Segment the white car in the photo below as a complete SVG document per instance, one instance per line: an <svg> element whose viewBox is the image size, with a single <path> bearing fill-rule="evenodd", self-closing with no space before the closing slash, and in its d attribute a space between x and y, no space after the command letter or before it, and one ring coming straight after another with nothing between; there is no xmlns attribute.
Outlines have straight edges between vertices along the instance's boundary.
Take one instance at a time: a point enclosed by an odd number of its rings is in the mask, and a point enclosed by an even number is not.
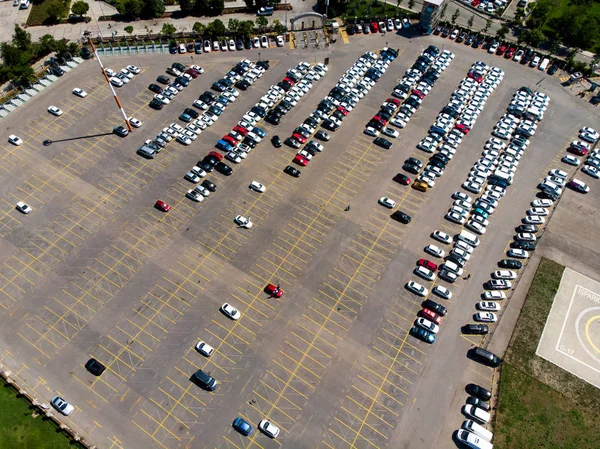
<svg viewBox="0 0 600 449"><path fill-rule="evenodd" d="M531 216L547 216L549 212L547 208L541 207L535 207L527 210L526 213Z"/></svg>
<svg viewBox="0 0 600 449"><path fill-rule="evenodd" d="M265 419L260 421L258 427L260 430L268 436L272 438L277 438L280 432L280 429L269 421Z"/></svg>
<svg viewBox="0 0 600 449"><path fill-rule="evenodd" d="M426 297L429 292L425 287L413 281L409 281L406 285L406 288L416 294L422 297Z"/></svg>
<svg viewBox="0 0 600 449"><path fill-rule="evenodd" d="M193 183L197 183L200 182L201 178L195 173L193 171L189 171L184 175L184 179L185 179Z"/></svg>
<svg viewBox="0 0 600 449"><path fill-rule="evenodd" d="M487 300L494 300L492 301L502 300L506 299L506 294L502 291L486 291L483 296Z"/></svg>
<svg viewBox="0 0 600 449"><path fill-rule="evenodd" d="M268 40L267 36L263 35L260 39L260 44L262 48L267 48L269 47Z"/></svg>
<svg viewBox="0 0 600 449"><path fill-rule="evenodd" d="M497 316L495 313L489 312L482 312L480 313L476 313L474 316L474 320L479 322L483 322L494 323L497 321Z"/></svg>
<svg viewBox="0 0 600 449"><path fill-rule="evenodd" d="M195 189L191 189L187 191L186 196L188 198L196 202L202 202L204 198L203 197L200 192Z"/></svg>
<svg viewBox="0 0 600 449"><path fill-rule="evenodd" d="M203 341L199 341L195 346L195 348L198 352L207 357L210 357L214 352L214 348Z"/></svg>
<svg viewBox="0 0 600 449"><path fill-rule="evenodd" d="M25 214L30 214L28 213L32 212L32 208L24 202L21 201L16 204L16 209Z"/></svg>
<svg viewBox="0 0 600 449"><path fill-rule="evenodd" d="M379 131L369 126L365 128L364 133L371 136L376 137L378 137L380 133Z"/></svg>
<svg viewBox="0 0 600 449"><path fill-rule="evenodd" d="M161 94L155 94L153 98L161 102L166 105L170 103L170 100L163 95Z"/></svg>
<svg viewBox="0 0 600 449"><path fill-rule="evenodd" d="M23 142L20 138L15 135L10 135L8 138L8 142L16 146L19 146L23 144Z"/></svg>
<svg viewBox="0 0 600 449"><path fill-rule="evenodd" d="M395 130L390 128L384 127L381 132L382 134L393 138L397 138L399 135L398 131Z"/></svg>
<svg viewBox="0 0 600 449"><path fill-rule="evenodd" d="M448 299L448 300L452 298L452 292L448 289L447 288L440 285L436 285L432 290L434 294L444 299Z"/></svg>
<svg viewBox="0 0 600 449"><path fill-rule="evenodd" d="M495 279L499 279L512 280L516 279L517 275L517 273L511 270L497 270L492 273L492 278Z"/></svg>
<svg viewBox="0 0 600 449"><path fill-rule="evenodd" d="M522 220L526 224L531 224L540 225L545 223L545 218L541 216L535 216L529 215Z"/></svg>
<svg viewBox="0 0 600 449"><path fill-rule="evenodd" d="M250 217L247 218L241 215L239 215L235 217L234 222L240 227L247 229L251 229L253 225L253 224L250 219Z"/></svg>
<svg viewBox="0 0 600 449"><path fill-rule="evenodd" d="M452 242L452 240L451 236L441 231L437 230L433 232L431 236L442 243L448 244Z"/></svg>
<svg viewBox="0 0 600 449"><path fill-rule="evenodd" d="M415 324L432 333L435 334L439 332L439 326L432 322L422 317L419 317L415 322Z"/></svg>
<svg viewBox="0 0 600 449"><path fill-rule="evenodd" d="M580 134L580 138L587 140L593 143L600 137L600 134L595 130L589 127L584 127L579 130ZM589 140L584 137L587 137L591 140Z"/></svg>
<svg viewBox="0 0 600 449"><path fill-rule="evenodd" d="M236 164L237 164L241 163L242 159L241 158L236 152L232 151L231 151L227 153L226 152L225 158L230 161Z"/></svg>
<svg viewBox="0 0 600 449"><path fill-rule="evenodd" d="M469 229L475 233L479 235L481 235L485 234L486 230L486 229L483 225L476 221L472 220L471 220L466 223L465 227Z"/></svg>
<svg viewBox="0 0 600 449"><path fill-rule="evenodd" d="M449 211L445 216L446 219L454 223L462 225L466 223L467 220L465 215L458 213L460 212L454 211Z"/></svg>
<svg viewBox="0 0 600 449"><path fill-rule="evenodd" d="M234 320L238 320L241 316L240 312L228 303L224 303L221 307L221 310L225 315Z"/></svg>
<svg viewBox="0 0 600 449"><path fill-rule="evenodd" d="M252 181L252 182L249 187L249 188L255 191L260 193L264 193L266 190L265 186L262 184L256 181Z"/></svg>
<svg viewBox="0 0 600 449"><path fill-rule="evenodd" d="M439 258L443 258L445 256L445 252L441 249L434 245L429 244L431 245L427 245L424 249L424 251L434 256Z"/></svg>
<svg viewBox="0 0 600 449"><path fill-rule="evenodd" d="M192 141L189 137L183 135L179 135L176 139L176 141L186 146L187 146L191 145Z"/></svg>
<svg viewBox="0 0 600 449"><path fill-rule="evenodd" d="M75 409L73 405L70 404L61 397L59 396L55 396L51 401L51 405L62 414L67 416L72 414Z"/></svg>
<svg viewBox="0 0 600 449"><path fill-rule="evenodd" d="M396 206L396 202L392 200L387 197L381 197L378 202L380 204L385 207L390 208L390 209L395 207Z"/></svg>
<svg viewBox="0 0 600 449"><path fill-rule="evenodd" d="M436 277L435 273L432 271L422 266L419 266L415 268L414 273L419 276L429 281L434 281Z"/></svg>
<svg viewBox="0 0 600 449"><path fill-rule="evenodd" d="M140 73L141 71L137 66L133 65L130 65L126 66L127 71L136 75Z"/></svg>
<svg viewBox="0 0 600 449"><path fill-rule="evenodd" d="M129 119L129 123L130 123L132 127L136 128L140 128L142 126L142 122L136 118L132 118L134 117L130 118Z"/></svg>
<svg viewBox="0 0 600 449"><path fill-rule="evenodd" d="M53 106L48 107L48 112L56 116L61 116L63 113L63 111L59 108L55 106L51 105Z"/></svg>
<svg viewBox="0 0 600 449"><path fill-rule="evenodd" d="M467 203L471 203L473 201L472 200L469 196L462 192L458 191L453 193L452 198L454 199L463 201Z"/></svg>
<svg viewBox="0 0 600 449"><path fill-rule="evenodd" d="M284 41L283 36L279 35L276 39L277 45L279 47L283 47L284 43Z"/></svg>
<svg viewBox="0 0 600 449"><path fill-rule="evenodd" d="M78 88L74 88L72 92L73 94L82 98L84 98L88 96L87 92L86 92L82 89Z"/></svg>
<svg viewBox="0 0 600 449"><path fill-rule="evenodd" d="M484 311L495 312L500 311L501 307L499 303L491 301L481 301L477 303L476 304L476 308L479 310Z"/></svg>
<svg viewBox="0 0 600 449"><path fill-rule="evenodd" d="M537 199L531 202L531 206L535 208L540 208L549 207L553 205L553 201L549 199Z"/></svg>
<svg viewBox="0 0 600 449"><path fill-rule="evenodd" d="M582 169L582 172L596 179L600 179L600 174L599 169L595 167L590 165L584 165Z"/></svg>
<svg viewBox="0 0 600 449"><path fill-rule="evenodd" d="M515 237L516 237L517 240L528 242L535 242L536 240L536 236L532 233L517 233Z"/></svg>
<svg viewBox="0 0 600 449"><path fill-rule="evenodd" d="M524 259L529 258L529 254L526 250L512 248L508 250L507 255L510 257L512 257L520 259Z"/></svg>
<svg viewBox="0 0 600 449"><path fill-rule="evenodd" d="M109 80L111 84L117 87L122 87L123 85L123 81L115 76L116 77L111 77Z"/></svg>

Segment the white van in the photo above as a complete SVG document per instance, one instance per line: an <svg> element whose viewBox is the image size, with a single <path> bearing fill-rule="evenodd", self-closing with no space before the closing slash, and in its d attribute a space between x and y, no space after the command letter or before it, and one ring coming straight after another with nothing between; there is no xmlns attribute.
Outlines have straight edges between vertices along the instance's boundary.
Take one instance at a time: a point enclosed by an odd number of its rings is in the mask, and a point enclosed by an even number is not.
<svg viewBox="0 0 600 449"><path fill-rule="evenodd" d="M456 237L460 240L474 247L475 247L479 246L480 242L479 238L474 234L468 231L464 230L462 230L460 234Z"/></svg>
<svg viewBox="0 0 600 449"><path fill-rule="evenodd" d="M493 438L493 433L488 430L479 424L478 424L472 420L465 420L462 425L462 429L467 430L486 440L486 441L491 442Z"/></svg>
<svg viewBox="0 0 600 449"><path fill-rule="evenodd" d="M544 58L542 62L538 68L540 71L544 71L546 70L548 66L550 61L548 58Z"/></svg>
<svg viewBox="0 0 600 449"><path fill-rule="evenodd" d="M484 440L478 436L466 430L458 430L457 435L458 439L469 447L473 449L493 449L493 444Z"/></svg>
<svg viewBox="0 0 600 449"><path fill-rule="evenodd" d="M490 414L481 408L473 405L467 404L463 406L463 413L467 416L481 423L488 423L490 420Z"/></svg>

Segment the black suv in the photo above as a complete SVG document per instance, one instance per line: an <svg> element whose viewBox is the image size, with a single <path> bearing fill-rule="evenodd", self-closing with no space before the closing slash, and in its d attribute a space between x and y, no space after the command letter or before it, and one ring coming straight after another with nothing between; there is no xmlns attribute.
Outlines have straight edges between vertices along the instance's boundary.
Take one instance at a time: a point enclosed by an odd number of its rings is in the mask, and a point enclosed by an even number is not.
<svg viewBox="0 0 600 449"><path fill-rule="evenodd" d="M85 368L91 373L96 376L99 376L105 371L106 367L101 363L92 357L85 365Z"/></svg>
<svg viewBox="0 0 600 449"><path fill-rule="evenodd" d="M190 380L194 383L200 386L200 387L209 391L213 391L216 390L219 384L215 379L203 370L198 370L192 375Z"/></svg>
<svg viewBox="0 0 600 449"><path fill-rule="evenodd" d="M475 360L479 362L488 366L494 367L498 367L503 362L500 358L493 353L482 348L477 347L470 350L470 356Z"/></svg>
<svg viewBox="0 0 600 449"><path fill-rule="evenodd" d="M438 303L429 299L426 299L422 304L423 307L432 311L444 317L447 313L447 308Z"/></svg>
<svg viewBox="0 0 600 449"><path fill-rule="evenodd" d="M159 86L156 84L151 84L148 86L149 90L150 90L155 93L160 94L163 92L163 89Z"/></svg>
<svg viewBox="0 0 600 449"><path fill-rule="evenodd" d="M471 384L466 385L466 392L471 395L478 398L479 399L485 401L489 401L492 397L492 393L488 390L476 384Z"/></svg>
<svg viewBox="0 0 600 449"><path fill-rule="evenodd" d="M462 332L465 334L486 335L489 331L489 329L488 325L482 324L468 324L464 326L463 325Z"/></svg>
<svg viewBox="0 0 600 449"><path fill-rule="evenodd" d="M294 177L298 178L301 174L300 170L297 169L289 165L284 168L284 173L288 174Z"/></svg>
<svg viewBox="0 0 600 449"><path fill-rule="evenodd" d="M411 219L411 217L407 214L401 211L397 210L391 216L391 218L404 224L406 224L410 223Z"/></svg>

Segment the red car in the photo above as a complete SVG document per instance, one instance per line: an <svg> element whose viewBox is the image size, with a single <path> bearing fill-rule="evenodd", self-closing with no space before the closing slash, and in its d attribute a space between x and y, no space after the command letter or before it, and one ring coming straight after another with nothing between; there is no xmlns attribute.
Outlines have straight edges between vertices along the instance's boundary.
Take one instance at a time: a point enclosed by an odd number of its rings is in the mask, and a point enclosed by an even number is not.
<svg viewBox="0 0 600 449"><path fill-rule="evenodd" d="M213 156L219 160L217 161L221 161L223 160L223 156L218 152L213 150L209 152L209 156Z"/></svg>
<svg viewBox="0 0 600 449"><path fill-rule="evenodd" d="M283 82L285 82L291 85L292 86L294 86L295 82L294 80L288 77L285 77L283 80Z"/></svg>
<svg viewBox="0 0 600 449"><path fill-rule="evenodd" d="M271 296L277 298L281 298L284 292L279 287L272 284L269 284L265 287L264 291Z"/></svg>
<svg viewBox="0 0 600 449"><path fill-rule="evenodd" d="M482 79L482 75L479 74L474 72L469 72L467 76L472 79L479 83L481 83L483 78Z"/></svg>
<svg viewBox="0 0 600 449"><path fill-rule="evenodd" d="M386 102L391 103L392 103L398 106L400 105L400 101L398 99L390 97L390 98L387 99ZM419 91L414 90L413 89L413 94L415 91L417 92Z"/></svg>
<svg viewBox="0 0 600 449"><path fill-rule="evenodd" d="M345 108L341 106L338 106L337 109L339 111L345 116L349 115L348 114L348 110Z"/></svg>
<svg viewBox="0 0 600 449"><path fill-rule="evenodd" d="M154 207L164 212L169 212L171 208L171 206L165 202L161 200L157 200Z"/></svg>
<svg viewBox="0 0 600 449"><path fill-rule="evenodd" d="M442 321L442 317L436 313L427 309L423 309L419 311L419 315L428 320L438 325L440 325Z"/></svg>
<svg viewBox="0 0 600 449"><path fill-rule="evenodd" d="M293 133L292 137L297 140L301 143L305 143L307 139L302 135L298 133Z"/></svg>
<svg viewBox="0 0 600 449"><path fill-rule="evenodd" d="M303 156L299 154L297 154L292 161L299 165L303 166L307 166L309 161L308 159Z"/></svg>
<svg viewBox="0 0 600 449"><path fill-rule="evenodd" d="M373 121L376 121L382 124L382 125L386 125L387 124L387 120L384 119L377 115L372 118Z"/></svg>
<svg viewBox="0 0 600 449"><path fill-rule="evenodd" d="M405 175L401 173L398 173L398 174L394 176L393 180L403 185L409 185L411 181L411 179Z"/></svg>
<svg viewBox="0 0 600 449"><path fill-rule="evenodd" d="M461 131L462 133L466 135L470 130L471 129L467 126L463 124L457 124L455 127L455 129L457 129Z"/></svg>
<svg viewBox="0 0 600 449"><path fill-rule="evenodd" d="M515 52L515 48L511 47L510 48L507 52L506 51L505 58L510 59L514 56Z"/></svg>
<svg viewBox="0 0 600 449"><path fill-rule="evenodd" d="M438 267L437 264L425 259L420 259L417 261L417 265L422 266L432 271L436 271Z"/></svg>
<svg viewBox="0 0 600 449"><path fill-rule="evenodd" d="M371 30L373 33L377 33L379 31L378 24L376 22L372 22L371 25Z"/></svg>
<svg viewBox="0 0 600 449"><path fill-rule="evenodd" d="M587 150L585 148L581 147L573 147L571 144L568 151L574 154L581 156L583 156L587 154Z"/></svg>
<svg viewBox="0 0 600 449"><path fill-rule="evenodd" d="M233 146L237 145L238 141L231 136L230 135L226 135L222 137L222 140L232 145Z"/></svg>
<svg viewBox="0 0 600 449"><path fill-rule="evenodd" d="M498 55L503 55L505 52L507 48L506 45L501 45L503 46L500 46L496 53Z"/></svg>
<svg viewBox="0 0 600 449"><path fill-rule="evenodd" d="M413 89L412 94L415 95L421 99L421 100L424 99L425 95L425 94L416 89Z"/></svg>
<svg viewBox="0 0 600 449"><path fill-rule="evenodd" d="M245 137L248 133L249 131L245 128L239 125L236 125L232 130L240 134Z"/></svg>
<svg viewBox="0 0 600 449"><path fill-rule="evenodd" d="M189 74L193 78L195 79L196 78L199 76L199 72L198 72L195 70L190 68L185 71L185 73Z"/></svg>

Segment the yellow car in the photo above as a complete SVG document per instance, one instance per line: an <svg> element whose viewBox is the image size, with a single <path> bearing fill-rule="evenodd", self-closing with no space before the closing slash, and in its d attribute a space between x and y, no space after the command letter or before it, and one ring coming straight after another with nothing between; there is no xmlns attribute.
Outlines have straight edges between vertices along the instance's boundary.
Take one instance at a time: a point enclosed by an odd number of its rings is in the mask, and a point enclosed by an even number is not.
<svg viewBox="0 0 600 449"><path fill-rule="evenodd" d="M427 191L428 187L427 183L423 181L416 180L412 185L413 188L415 189L423 192Z"/></svg>

